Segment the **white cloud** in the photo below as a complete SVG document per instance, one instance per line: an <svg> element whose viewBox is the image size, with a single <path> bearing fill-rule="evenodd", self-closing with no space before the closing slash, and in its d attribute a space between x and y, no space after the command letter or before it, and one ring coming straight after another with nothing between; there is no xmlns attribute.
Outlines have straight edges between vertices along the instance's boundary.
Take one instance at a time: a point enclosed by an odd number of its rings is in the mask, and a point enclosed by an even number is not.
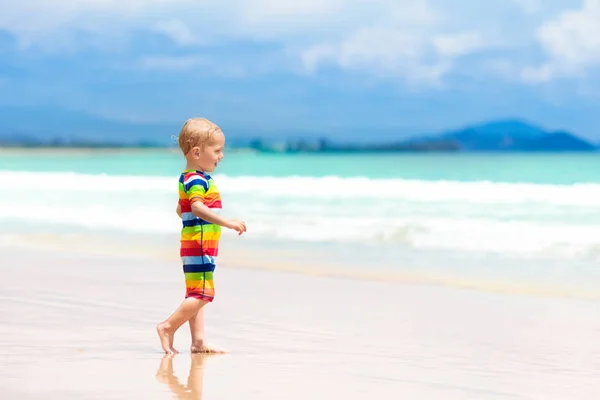
<svg viewBox="0 0 600 400"><path fill-rule="evenodd" d="M105 33L115 30L122 31L144 27L149 28L156 26L171 35L188 40L198 32L228 36L278 34L277 28L295 33L306 32L307 27L322 27L345 6L343 0L280 0L276 1L260 0L231 0L225 3L217 0L81 0L77 1L59 0L29 0L25 2L10 0L11 4L4 7L0 16L0 28L12 32L22 39L29 41L43 41L44 36L59 31L78 29L85 31L91 26L104 29Z"/></svg>
<svg viewBox="0 0 600 400"><path fill-rule="evenodd" d="M438 35L433 38L433 43L438 53L442 56L453 57L460 56L471 53L485 46L486 44L480 31L468 31L466 32L461 32L453 34Z"/></svg>
<svg viewBox="0 0 600 400"><path fill-rule="evenodd" d="M412 84L429 84L436 85L440 84L442 79L451 69L455 58L471 53L485 46L485 42L481 33L477 31L471 31L446 34L435 34L436 30L434 25L428 29L406 29L401 26L395 27L383 27L375 26L358 30L336 43L321 43L310 47L302 53L302 59L305 66L309 71L313 71L321 64L328 64L333 63L342 68L347 69L374 71L388 75L402 76L408 82Z"/></svg>
<svg viewBox="0 0 600 400"><path fill-rule="evenodd" d="M189 45L201 43L199 39L188 26L183 21L176 19L170 19L168 20L162 20L157 22L154 27L154 30L165 35L171 39L176 43L182 45Z"/></svg>
<svg viewBox="0 0 600 400"><path fill-rule="evenodd" d="M95 27L99 25L104 25L104 30L109 31L115 27L117 21L106 17L112 16L131 17L132 21L137 19L139 15L143 15L144 10L171 3L171 0L85 0L79 1L57 0L50 1L40 0L30 0L23 2L15 0L9 0L9 4L3 5L0 17L0 29L4 29L15 34L23 40L42 40L44 35L54 33L59 30L74 28L84 28L90 24ZM189 0L174 0L178 2L186 2Z"/></svg>
<svg viewBox="0 0 600 400"><path fill-rule="evenodd" d="M559 76L576 77L585 75L587 69L600 66L600 5L600 0L584 0L581 9L564 11L558 18L548 21L541 25L537 31L536 36L545 54L547 59L542 65L526 67L522 72L522 78L526 81L534 83L545 82Z"/></svg>
<svg viewBox="0 0 600 400"><path fill-rule="evenodd" d="M162 33L180 45L197 45L202 40L223 39L263 41L283 47L282 59L291 55L311 70L332 62L344 68L390 73L415 81L436 81L448 70L452 58L466 53L481 44L481 39L446 31L438 10L433 9L428 0L374 0L370 2L335 0L233 0L225 4L216 0L197 2L189 0L89 0L76 2L31 0L28 5L15 2L9 15L0 16L0 27L13 32L26 43L41 43L47 46L62 46L56 32L102 31L115 41L122 41L130 29L146 29ZM155 68L192 68L195 64L192 58L152 58L141 61L143 66ZM444 59L428 60L431 51L437 51Z"/></svg>
<svg viewBox="0 0 600 400"><path fill-rule="evenodd" d="M313 71L321 64L328 64L332 63L344 69L373 71L389 75L401 76L411 83L425 83L432 84L439 83L440 78L449 70L449 64L447 60L441 60L427 61L429 48L427 38L408 30L373 27L360 29L335 44L318 44L307 49L301 56L305 66L308 70Z"/></svg>
<svg viewBox="0 0 600 400"><path fill-rule="evenodd" d="M309 71L314 71L321 66L334 65L344 69L368 72L381 75L399 77L411 84L439 85L442 79L451 69L455 58L477 50L485 45L482 34L475 30L462 32L445 28L446 22L438 9L434 9L428 1L399 1L385 3L386 11L363 21L358 21L354 27L344 30L342 35L331 39L318 41L304 48L300 53L304 67Z"/></svg>
<svg viewBox="0 0 600 400"><path fill-rule="evenodd" d="M505 0L489 0L488 6L474 8L471 1L448 2L441 0L349 0L232 0L225 2L214 0L52 0L29 0L25 2L10 0L0 15L0 29L14 33L21 45L45 49L76 51L78 47L92 45L96 48L124 50L133 31L153 31L164 35L180 46L197 47L207 43L216 46L229 41L240 41L261 44L280 50L277 56L270 55L269 61L286 68L316 71L328 65L369 74L392 76L413 83L438 84L458 64L461 57L491 48L502 42L505 50L531 41L534 28L531 13L539 19L552 8L539 0L510 0L520 8L507 6ZM548 61L539 66L517 69L523 78L529 80L548 80L559 74L574 74L597 62L600 33L594 22L600 20L598 0L586 0L584 9L567 13L539 28L537 39L548 55ZM175 69L196 68L200 60L193 57L176 58L155 55L142 59L139 65L148 68ZM521 17L519 28L507 33L506 26L512 26ZM496 15L498 10L507 10L507 14ZM228 62L236 63L235 57L229 57Z"/></svg>

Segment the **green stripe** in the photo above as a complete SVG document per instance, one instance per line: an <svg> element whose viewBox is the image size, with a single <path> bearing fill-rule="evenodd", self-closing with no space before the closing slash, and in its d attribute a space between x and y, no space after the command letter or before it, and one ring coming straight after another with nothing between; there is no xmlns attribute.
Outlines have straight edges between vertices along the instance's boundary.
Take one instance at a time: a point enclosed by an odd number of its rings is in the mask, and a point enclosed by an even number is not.
<svg viewBox="0 0 600 400"><path fill-rule="evenodd" d="M184 227L182 228L182 232L183 234L190 233L196 233L200 232L209 233L216 233L221 232L221 228L219 225L215 224L209 224L205 225L199 225L188 227Z"/></svg>
<svg viewBox="0 0 600 400"><path fill-rule="evenodd" d="M210 281L213 280L213 272L198 272L194 273L185 273L185 279L188 280L198 280L196 281L206 280Z"/></svg>

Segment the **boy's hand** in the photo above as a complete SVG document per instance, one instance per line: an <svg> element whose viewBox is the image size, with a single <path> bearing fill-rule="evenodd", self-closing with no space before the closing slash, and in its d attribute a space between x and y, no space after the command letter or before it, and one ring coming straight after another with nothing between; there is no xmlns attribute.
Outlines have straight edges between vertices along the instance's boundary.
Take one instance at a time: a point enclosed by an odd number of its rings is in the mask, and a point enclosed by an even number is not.
<svg viewBox="0 0 600 400"><path fill-rule="evenodd" d="M246 225L244 221L234 220L229 220L225 226L226 227L233 230L237 231L239 235L243 234L246 230Z"/></svg>

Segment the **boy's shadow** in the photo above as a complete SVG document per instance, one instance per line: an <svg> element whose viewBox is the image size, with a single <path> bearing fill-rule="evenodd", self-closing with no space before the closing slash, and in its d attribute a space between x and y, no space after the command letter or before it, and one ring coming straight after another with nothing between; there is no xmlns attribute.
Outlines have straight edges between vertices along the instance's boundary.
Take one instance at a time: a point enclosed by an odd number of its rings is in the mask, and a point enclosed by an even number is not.
<svg viewBox="0 0 600 400"><path fill-rule="evenodd" d="M158 370L156 374L156 379L167 386L178 399L200 400L202 399L204 371L206 359L212 355L198 353L200 354L191 354L191 364L188 378L187 385L181 384L178 378L174 375L173 362L173 355L165 355L162 359Z"/></svg>

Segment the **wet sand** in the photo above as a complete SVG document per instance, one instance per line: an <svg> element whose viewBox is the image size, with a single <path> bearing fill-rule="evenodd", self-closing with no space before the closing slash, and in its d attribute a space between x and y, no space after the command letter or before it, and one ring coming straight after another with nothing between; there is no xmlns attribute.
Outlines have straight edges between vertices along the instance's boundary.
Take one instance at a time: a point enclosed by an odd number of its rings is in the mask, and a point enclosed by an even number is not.
<svg viewBox="0 0 600 400"><path fill-rule="evenodd" d="M190 355L188 325L183 325L174 343L182 353L169 360L162 355L154 327L180 303L183 292L182 277L178 263L154 257L132 257L122 254L73 254L63 251L0 247L0 399L192 399L331 399L505 399L576 400L597 399L600 393L600 302L491 293L432 286L316 276L224 266L216 274L217 298L206 310L207 339L231 352L224 356Z"/></svg>

